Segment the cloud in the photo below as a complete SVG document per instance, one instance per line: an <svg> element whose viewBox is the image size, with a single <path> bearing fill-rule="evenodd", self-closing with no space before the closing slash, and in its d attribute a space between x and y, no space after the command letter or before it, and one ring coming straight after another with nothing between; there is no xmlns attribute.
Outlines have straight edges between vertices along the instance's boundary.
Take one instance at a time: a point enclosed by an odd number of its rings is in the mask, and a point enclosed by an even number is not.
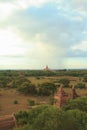
<svg viewBox="0 0 87 130"><path fill-rule="evenodd" d="M14 1L6 0L8 1L5 0L4 1L0 1L0 21L1 21L7 18L13 14L14 14L14 12L21 10L26 9L33 6L34 7L39 7L48 2L51 2L53 0L36 0L38 1L34 0L25 0L27 1L23 0L12 0Z"/></svg>
<svg viewBox="0 0 87 130"><path fill-rule="evenodd" d="M0 56L7 56L5 55L10 56L19 56L20 54L20 56L24 55L25 51L25 48L23 48L23 44L24 44L22 39L17 35L17 32L14 32L13 29L12 29L8 27L9 28L4 29L0 29Z"/></svg>
<svg viewBox="0 0 87 130"><path fill-rule="evenodd" d="M82 57L87 56L86 51L87 50L86 41L87 20L85 14L87 10L86 7L86 1L74 0L69 1L67 0L15 0L2 0L0 3L0 40L4 44L0 44L1 49L0 50L0 58L4 60L8 59L9 62L13 61L17 62L18 67L20 65L19 60L22 64L22 67L27 66L28 68L28 65L33 68L43 65L50 64L50 66L58 68L59 67L64 67L64 62L65 62L64 58ZM11 59L13 58L14 60ZM13 62L12 65L13 67ZM11 68L10 64L9 65Z"/></svg>
<svg viewBox="0 0 87 130"><path fill-rule="evenodd" d="M64 66L69 69L87 69L87 57L78 57L80 58L76 57L72 57L74 58L66 58L65 61Z"/></svg>
<svg viewBox="0 0 87 130"><path fill-rule="evenodd" d="M81 41L83 42L79 44L72 47L71 49L77 51L75 50L86 51L87 53L87 41Z"/></svg>
<svg viewBox="0 0 87 130"><path fill-rule="evenodd" d="M34 0L25 0L27 1L23 0L17 0L16 3L18 5L22 8L24 9L34 6L35 7L39 7L46 3L54 1L52 0L36 0L38 1Z"/></svg>
<svg viewBox="0 0 87 130"><path fill-rule="evenodd" d="M64 15L65 15L65 16L70 18L71 16L72 19L77 21L78 20L82 20L87 17L86 13L87 15L87 1L85 0L72 0L68 1L70 0L66 0L58 1L57 3L57 0L56 1L58 6L58 11L59 9L63 11L64 12L60 14Z"/></svg>
<svg viewBox="0 0 87 130"><path fill-rule="evenodd" d="M83 41L86 36L86 34L82 33L85 31L86 27L81 24L84 22L80 21L77 21L70 19L63 15L60 15L61 11L58 12L57 5L53 3L48 3L50 4L45 4L43 7L39 8L31 8L21 11L15 16L11 17L10 21L10 25L13 26L19 30L19 33L26 42L30 45L30 43L35 46L38 45L37 43L43 44L45 49L47 46L51 46L57 49L53 52L56 58L57 56L58 58L59 59L63 59L63 57L68 57L82 56L80 55L85 56L81 52L81 51L78 52L72 49L72 46L79 44L82 40ZM49 61L51 58L50 53L49 56ZM41 54L42 50L41 52L38 54ZM44 57L44 56L45 55L41 56Z"/></svg>
<svg viewBox="0 0 87 130"><path fill-rule="evenodd" d="M27 43L24 39L23 40L17 32L17 29L16 31L12 28L8 27L8 28L0 30L0 42L1 40L0 48L0 62L1 60L0 66L4 65L3 66L5 69L6 67L6 65L11 68L12 65L13 69L16 63L16 67L20 66L24 68L27 68L29 63L30 68L35 69L35 68L39 68L41 65L44 66L47 64L49 65L50 63L50 67L54 68L53 67L55 66L56 68L57 66L56 60L57 62L59 61L61 65L62 63L62 61L60 57L64 54L60 52L61 48L59 46L58 48L52 44L47 44L42 41L43 37L45 37L40 34L36 34L36 35L33 39L33 41L29 41L29 39ZM58 54L57 52L58 50Z"/></svg>

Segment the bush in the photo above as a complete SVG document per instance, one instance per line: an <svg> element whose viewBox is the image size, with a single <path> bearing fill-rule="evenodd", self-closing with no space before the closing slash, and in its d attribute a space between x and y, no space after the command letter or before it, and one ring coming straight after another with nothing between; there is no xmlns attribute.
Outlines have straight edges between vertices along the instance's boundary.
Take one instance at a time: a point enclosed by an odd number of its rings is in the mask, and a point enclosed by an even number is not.
<svg viewBox="0 0 87 130"><path fill-rule="evenodd" d="M83 79L83 82L87 82L87 77L86 75Z"/></svg>
<svg viewBox="0 0 87 130"><path fill-rule="evenodd" d="M14 130L87 130L87 115L86 113L79 110L73 110L63 111L62 109L58 109L57 107L50 105L46 105L44 106L40 106L32 109L26 112L22 111L17 113L16 115L17 123L18 124L24 127L16 129Z"/></svg>
<svg viewBox="0 0 87 130"><path fill-rule="evenodd" d="M35 105L35 101L31 99L28 99L28 102L29 106L34 106Z"/></svg>
<svg viewBox="0 0 87 130"><path fill-rule="evenodd" d="M15 104L18 104L18 101L16 100L15 99L13 103Z"/></svg>
<svg viewBox="0 0 87 130"><path fill-rule="evenodd" d="M55 100L54 97L51 96L49 99L50 106L51 105L53 105Z"/></svg>
<svg viewBox="0 0 87 130"><path fill-rule="evenodd" d="M35 76L37 77L35 78L39 80L41 78L39 76Z"/></svg>
<svg viewBox="0 0 87 130"><path fill-rule="evenodd" d="M64 106L64 110L70 110L79 109L81 111L87 112L87 97L86 96L84 97L80 97L73 100L69 100L69 102Z"/></svg>
<svg viewBox="0 0 87 130"><path fill-rule="evenodd" d="M27 82L24 82L22 85L17 88L18 91L24 94L36 94L37 92L35 85Z"/></svg>
<svg viewBox="0 0 87 130"><path fill-rule="evenodd" d="M74 87L82 89L87 87L86 86L86 85L82 83L79 83Z"/></svg>
<svg viewBox="0 0 87 130"><path fill-rule="evenodd" d="M69 87L70 80L65 78L61 79L58 81L58 82L62 84L63 84L64 87Z"/></svg>
<svg viewBox="0 0 87 130"><path fill-rule="evenodd" d="M39 84L39 93L38 91L39 95L47 95L45 96L53 95L57 90L57 86L55 84L48 82L44 82L46 83Z"/></svg>

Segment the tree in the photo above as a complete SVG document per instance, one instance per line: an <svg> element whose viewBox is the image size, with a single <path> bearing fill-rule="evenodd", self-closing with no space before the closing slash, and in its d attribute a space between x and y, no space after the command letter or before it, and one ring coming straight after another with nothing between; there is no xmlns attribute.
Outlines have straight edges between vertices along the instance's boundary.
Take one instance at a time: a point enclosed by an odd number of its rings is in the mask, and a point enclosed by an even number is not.
<svg viewBox="0 0 87 130"><path fill-rule="evenodd" d="M87 113L84 112L76 109L74 110L68 110L66 113L67 115L74 118L79 125L80 129L79 127L79 130L86 130L87 128Z"/></svg>
<svg viewBox="0 0 87 130"><path fill-rule="evenodd" d="M25 115L23 111L22 116L20 116L22 115L18 116L26 119L27 120L27 124L23 125L25 126L20 129L17 130L27 130L25 129L30 130L80 130L79 127L79 123L77 122L76 121L74 117L72 115L72 117L68 114L66 114L63 110L56 108L58 107L52 106L40 106L42 107L34 108L34 109L29 111L28 116L27 116L25 112ZM28 117L26 118L24 117Z"/></svg>
<svg viewBox="0 0 87 130"><path fill-rule="evenodd" d="M13 78L11 85L13 88L17 88L21 86L23 83L28 82L26 83L31 83L31 81L24 77L15 77L17 78Z"/></svg>
<svg viewBox="0 0 87 130"><path fill-rule="evenodd" d="M73 100L69 100L69 102L64 106L64 110L67 110L78 109L82 111L87 112L87 97L81 97Z"/></svg>
<svg viewBox="0 0 87 130"><path fill-rule="evenodd" d="M59 83L63 84L64 87L69 87L70 80L65 78L62 79L61 80L60 78Z"/></svg>
<svg viewBox="0 0 87 130"><path fill-rule="evenodd" d="M38 91L39 95L48 95L46 96L53 95L57 90L57 88L55 84L47 82L40 84L39 87L39 93Z"/></svg>
<svg viewBox="0 0 87 130"><path fill-rule="evenodd" d="M50 107L46 109L40 114L39 114L35 121L33 125L33 129L38 130L78 130L77 126L78 128L78 126L75 121L74 118L69 117L61 110L55 107Z"/></svg>
<svg viewBox="0 0 87 130"><path fill-rule="evenodd" d="M23 82L25 83L21 84L21 86L17 88L18 91L24 94L36 94L37 92L35 85L28 82Z"/></svg>

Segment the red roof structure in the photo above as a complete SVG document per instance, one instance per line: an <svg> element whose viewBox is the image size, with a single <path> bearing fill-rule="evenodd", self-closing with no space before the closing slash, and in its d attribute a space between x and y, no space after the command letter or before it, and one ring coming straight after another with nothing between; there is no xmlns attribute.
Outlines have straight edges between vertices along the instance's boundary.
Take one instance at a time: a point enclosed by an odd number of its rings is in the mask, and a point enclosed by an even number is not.
<svg viewBox="0 0 87 130"><path fill-rule="evenodd" d="M0 130L12 130L12 129L17 127L15 115L14 117L14 114L13 114L11 115L0 116Z"/></svg>

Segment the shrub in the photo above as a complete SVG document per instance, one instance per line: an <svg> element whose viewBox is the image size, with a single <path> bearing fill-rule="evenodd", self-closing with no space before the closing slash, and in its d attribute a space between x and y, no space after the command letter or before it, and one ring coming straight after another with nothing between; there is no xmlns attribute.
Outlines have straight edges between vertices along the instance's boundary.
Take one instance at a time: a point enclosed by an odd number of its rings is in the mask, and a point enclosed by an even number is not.
<svg viewBox="0 0 87 130"><path fill-rule="evenodd" d="M82 89L87 87L86 86L86 85L82 83L79 83L74 87Z"/></svg>
<svg viewBox="0 0 87 130"><path fill-rule="evenodd" d="M22 85L17 88L18 91L24 94L36 94L37 92L35 85L27 82L24 82Z"/></svg>
<svg viewBox="0 0 87 130"><path fill-rule="evenodd" d="M34 106L35 105L35 101L31 99L28 99L28 102L29 106Z"/></svg>
<svg viewBox="0 0 87 130"><path fill-rule="evenodd" d="M18 104L18 101L16 100L15 99L13 103L15 104Z"/></svg>
<svg viewBox="0 0 87 130"><path fill-rule="evenodd" d="M39 84L39 93L38 91L39 95L47 95L45 96L53 95L57 90L57 86L55 84L48 82L44 82L46 83Z"/></svg>
<svg viewBox="0 0 87 130"><path fill-rule="evenodd" d="M87 82L87 77L86 75L83 79L83 82Z"/></svg>
<svg viewBox="0 0 87 130"><path fill-rule="evenodd" d="M54 97L50 96L49 101L50 105L53 105L55 100Z"/></svg>
<svg viewBox="0 0 87 130"><path fill-rule="evenodd" d="M65 78L61 79L58 81L58 82L62 84L63 84L64 87L69 87L70 80Z"/></svg>

